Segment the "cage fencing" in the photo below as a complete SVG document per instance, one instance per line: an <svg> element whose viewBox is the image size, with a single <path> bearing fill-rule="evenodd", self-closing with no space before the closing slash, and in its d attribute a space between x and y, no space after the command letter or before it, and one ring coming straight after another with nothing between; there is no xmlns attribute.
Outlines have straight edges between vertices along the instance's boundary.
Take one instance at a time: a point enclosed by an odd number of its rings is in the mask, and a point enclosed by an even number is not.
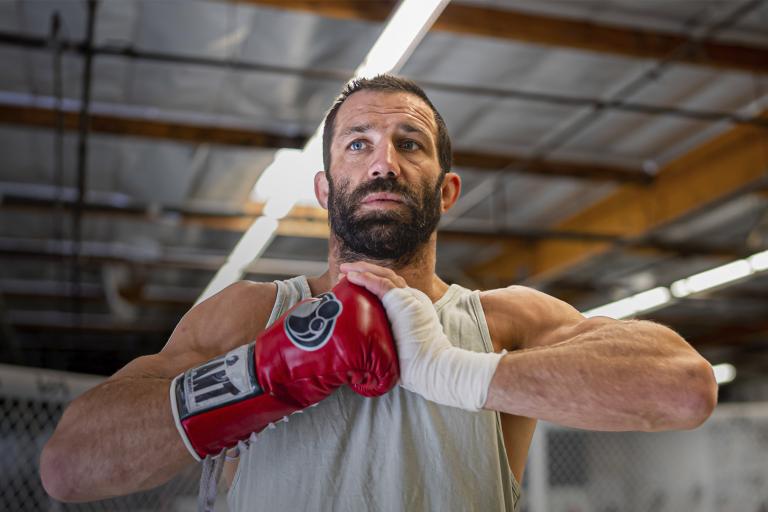
<svg viewBox="0 0 768 512"><path fill-rule="evenodd" d="M721 404L704 425L693 431L653 433L612 433L575 430L540 422L534 437L523 482L522 512L768 512L768 403ZM36 369L0 365L0 511L18 512L35 511L101 511L178 512L195 510L200 467L193 467L157 489L118 498L83 504L62 504L48 497L41 485L38 470L40 452L69 401L101 380L95 377ZM216 511L227 509L221 492Z"/></svg>

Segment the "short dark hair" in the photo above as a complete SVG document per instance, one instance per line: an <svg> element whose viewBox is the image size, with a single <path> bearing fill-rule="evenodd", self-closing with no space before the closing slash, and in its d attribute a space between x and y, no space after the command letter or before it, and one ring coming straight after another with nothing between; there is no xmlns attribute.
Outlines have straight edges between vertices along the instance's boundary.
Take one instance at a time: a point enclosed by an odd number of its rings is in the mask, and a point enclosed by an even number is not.
<svg viewBox="0 0 768 512"><path fill-rule="evenodd" d="M336 99L326 116L323 134L323 160L325 171L330 172L331 156L331 147L335 126L335 122L339 109L349 96L361 90L369 90L385 92L405 92L413 94L422 99L432 109L437 127L437 148L439 164L443 173L450 171L452 167L452 156L451 143L445 123L442 117L431 102L422 88L412 81L407 79L386 74L382 74L371 78L363 78L350 81Z"/></svg>

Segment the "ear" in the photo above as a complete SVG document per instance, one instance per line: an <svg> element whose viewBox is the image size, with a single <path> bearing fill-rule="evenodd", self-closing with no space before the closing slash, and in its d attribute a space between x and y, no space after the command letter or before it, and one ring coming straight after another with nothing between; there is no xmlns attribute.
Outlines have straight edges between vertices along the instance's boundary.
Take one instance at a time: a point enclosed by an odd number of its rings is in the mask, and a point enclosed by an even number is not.
<svg viewBox="0 0 768 512"><path fill-rule="evenodd" d="M454 206L460 195L461 189L461 180L458 174L451 172L447 172L444 178L441 190L441 211L444 213Z"/></svg>
<svg viewBox="0 0 768 512"><path fill-rule="evenodd" d="M329 186L327 178L325 171L320 171L315 174L314 179L314 189L316 197L319 203L324 209L328 208L327 201L328 203Z"/></svg>

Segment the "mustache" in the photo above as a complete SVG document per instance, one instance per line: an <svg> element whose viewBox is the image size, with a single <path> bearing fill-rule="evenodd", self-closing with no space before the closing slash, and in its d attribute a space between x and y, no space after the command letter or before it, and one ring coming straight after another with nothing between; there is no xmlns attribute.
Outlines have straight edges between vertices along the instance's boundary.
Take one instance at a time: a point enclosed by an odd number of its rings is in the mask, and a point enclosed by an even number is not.
<svg viewBox="0 0 768 512"><path fill-rule="evenodd" d="M406 205L411 206L418 206L418 199L415 193L402 184L394 180L385 178L377 178L359 186L349 197L351 204L357 204L366 196L372 193L382 192L387 193L394 193L400 195L403 199Z"/></svg>

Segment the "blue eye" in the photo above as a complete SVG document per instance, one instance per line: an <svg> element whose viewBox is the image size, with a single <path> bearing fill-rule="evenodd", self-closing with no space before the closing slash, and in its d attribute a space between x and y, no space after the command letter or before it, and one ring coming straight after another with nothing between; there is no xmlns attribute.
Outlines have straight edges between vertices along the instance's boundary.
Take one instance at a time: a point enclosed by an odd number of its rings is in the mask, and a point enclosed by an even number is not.
<svg viewBox="0 0 768 512"><path fill-rule="evenodd" d="M418 149L420 146L418 143L412 140L406 140L401 143L400 146L402 149L407 150L409 151Z"/></svg>
<svg viewBox="0 0 768 512"><path fill-rule="evenodd" d="M357 151L362 150L364 146L362 141L358 140L351 142L348 147L352 150Z"/></svg>

